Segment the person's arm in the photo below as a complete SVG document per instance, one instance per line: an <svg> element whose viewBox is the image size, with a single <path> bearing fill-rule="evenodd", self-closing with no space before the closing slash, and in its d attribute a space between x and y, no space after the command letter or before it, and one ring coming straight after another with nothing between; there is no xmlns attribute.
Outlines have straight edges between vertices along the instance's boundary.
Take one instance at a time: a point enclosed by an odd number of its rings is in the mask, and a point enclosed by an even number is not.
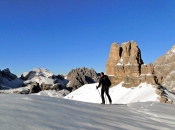
<svg viewBox="0 0 175 130"><path fill-rule="evenodd" d="M100 77L99 86L98 84L97 89L100 87L102 82L101 83L101 79Z"/></svg>

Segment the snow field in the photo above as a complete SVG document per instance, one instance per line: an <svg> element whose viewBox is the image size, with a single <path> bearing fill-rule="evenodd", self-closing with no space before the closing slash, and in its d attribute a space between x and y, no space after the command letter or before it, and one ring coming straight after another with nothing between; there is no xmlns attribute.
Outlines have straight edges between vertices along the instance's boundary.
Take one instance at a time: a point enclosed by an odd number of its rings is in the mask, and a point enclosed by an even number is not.
<svg viewBox="0 0 175 130"><path fill-rule="evenodd" d="M126 105L102 105L90 103L76 101L59 98L53 98L45 96L28 95L2 94L1 93L0 98L4 100L0 100L0 126L1 130L171 130L175 129L175 112L174 114L175 106L173 105L169 105L155 102L137 103L130 104Z"/></svg>

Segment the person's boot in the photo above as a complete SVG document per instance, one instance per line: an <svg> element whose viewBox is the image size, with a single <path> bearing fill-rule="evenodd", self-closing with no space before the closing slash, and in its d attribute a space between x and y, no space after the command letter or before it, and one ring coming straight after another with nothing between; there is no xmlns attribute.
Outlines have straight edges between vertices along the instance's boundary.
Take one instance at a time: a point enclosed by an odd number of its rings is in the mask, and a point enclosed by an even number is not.
<svg viewBox="0 0 175 130"><path fill-rule="evenodd" d="M101 104L105 104L103 101Z"/></svg>
<svg viewBox="0 0 175 130"><path fill-rule="evenodd" d="M110 102L110 106L112 103L113 102Z"/></svg>

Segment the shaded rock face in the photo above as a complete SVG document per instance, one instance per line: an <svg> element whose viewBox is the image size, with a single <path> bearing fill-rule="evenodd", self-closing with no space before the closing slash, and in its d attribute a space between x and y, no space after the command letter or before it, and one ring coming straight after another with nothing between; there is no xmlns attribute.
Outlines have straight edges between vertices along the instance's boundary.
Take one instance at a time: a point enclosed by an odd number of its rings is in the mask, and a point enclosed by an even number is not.
<svg viewBox="0 0 175 130"><path fill-rule="evenodd" d="M169 90L173 92L175 92L175 44L166 54L160 57L155 61L154 66L154 70L156 77L157 75L158 83L165 87Z"/></svg>
<svg viewBox="0 0 175 130"><path fill-rule="evenodd" d="M0 89L6 89L13 88L17 88L22 86L23 80L19 79L15 74L11 73L9 69L7 68L1 71L0 69Z"/></svg>
<svg viewBox="0 0 175 130"><path fill-rule="evenodd" d="M10 72L9 68L7 68L1 71L0 72L0 77L2 81L2 78L5 78L9 80L10 81L15 79L18 78L18 77Z"/></svg>
<svg viewBox="0 0 175 130"><path fill-rule="evenodd" d="M41 91L41 89L39 85L39 83L35 83L31 84L31 85L29 94L33 93L37 93Z"/></svg>
<svg viewBox="0 0 175 130"><path fill-rule="evenodd" d="M59 83L53 84L46 84L44 83L40 84L36 82L35 82L31 84L28 85L30 85L30 89L29 94L33 93L37 93L41 91L48 90L54 90L59 91L63 89L65 87L61 87L63 86Z"/></svg>
<svg viewBox="0 0 175 130"><path fill-rule="evenodd" d="M98 82L99 79L97 74L95 70L94 69L90 69L83 67L84 68L80 68L74 69L69 72L67 76L67 80L69 80L69 84L68 82L67 87L71 87L73 91L74 90L75 90L85 84L93 83Z"/></svg>
<svg viewBox="0 0 175 130"><path fill-rule="evenodd" d="M59 83L54 84L52 85L53 84L48 84L42 83L40 86L40 87L42 91L45 90L54 90L59 91L63 89L65 87L61 87L63 86Z"/></svg>
<svg viewBox="0 0 175 130"><path fill-rule="evenodd" d="M110 50L109 57L106 64L106 72L108 75L112 75L116 78L112 78L110 79L115 79L115 83L111 83L114 85L114 84L116 85L121 82L124 81L123 86L126 87L131 87L138 86L141 82L145 82L153 84L155 84L155 78L153 74L154 72L154 68L152 63L151 63L147 65L143 64L143 61L141 57L141 52L136 42L133 41L129 42L125 42L121 44L121 48L118 43L114 42L111 46ZM114 80L111 81L114 82Z"/></svg>

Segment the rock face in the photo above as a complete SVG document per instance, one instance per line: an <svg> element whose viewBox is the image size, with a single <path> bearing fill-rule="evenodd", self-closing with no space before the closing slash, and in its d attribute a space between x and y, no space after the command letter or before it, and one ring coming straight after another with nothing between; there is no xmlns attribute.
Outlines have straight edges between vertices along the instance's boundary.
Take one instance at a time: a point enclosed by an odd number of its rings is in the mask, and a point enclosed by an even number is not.
<svg viewBox="0 0 175 130"><path fill-rule="evenodd" d="M17 76L11 73L9 69L10 68L7 68L5 69L0 72L2 77L6 78L11 81L12 80L16 79L17 77Z"/></svg>
<svg viewBox="0 0 175 130"><path fill-rule="evenodd" d="M123 87L131 87L138 86L141 82L145 82L153 84L155 84L155 83L154 68L152 63L151 63L148 65L143 64L143 61L141 57L141 52L136 42L132 41L130 42L126 42L122 43L121 48L118 43L114 42L111 46L110 50L109 57L106 64L106 72L109 76L110 75L114 76L109 78L112 79L112 84L115 85L116 85L124 80Z"/></svg>
<svg viewBox="0 0 175 130"><path fill-rule="evenodd" d="M107 69L106 68L106 73L110 75L114 75L115 74L115 70L114 66L116 65L119 60L121 56L121 48L118 43L114 42L111 46L111 47L110 51L109 56L106 67Z"/></svg>
<svg viewBox="0 0 175 130"><path fill-rule="evenodd" d="M29 93L31 94L32 93L37 93L41 91L41 89L39 83L34 83L36 84L31 84L30 91Z"/></svg>
<svg viewBox="0 0 175 130"><path fill-rule="evenodd" d="M158 83L165 87L169 90L173 92L175 92L175 44L166 54L160 57L155 61L154 66L154 70L156 77L157 75Z"/></svg>
<svg viewBox="0 0 175 130"><path fill-rule="evenodd" d="M0 89L6 89L13 88L17 88L22 86L23 80L19 79L15 74L11 73L9 69L7 68L1 71L0 69Z"/></svg>
<svg viewBox="0 0 175 130"><path fill-rule="evenodd" d="M35 82L31 84L30 85L30 89L29 94L33 93L37 93L41 91L48 90L54 90L59 91L63 89L63 86L62 88L61 84L58 83L54 84L46 84L44 83L40 84Z"/></svg>
<svg viewBox="0 0 175 130"><path fill-rule="evenodd" d="M93 83L98 82L99 79L97 74L94 69L90 69L83 67L84 68L80 68L74 69L69 72L67 76L67 80L69 80L69 84L68 82L67 87L69 87L73 89L71 90L75 90L85 84Z"/></svg>

